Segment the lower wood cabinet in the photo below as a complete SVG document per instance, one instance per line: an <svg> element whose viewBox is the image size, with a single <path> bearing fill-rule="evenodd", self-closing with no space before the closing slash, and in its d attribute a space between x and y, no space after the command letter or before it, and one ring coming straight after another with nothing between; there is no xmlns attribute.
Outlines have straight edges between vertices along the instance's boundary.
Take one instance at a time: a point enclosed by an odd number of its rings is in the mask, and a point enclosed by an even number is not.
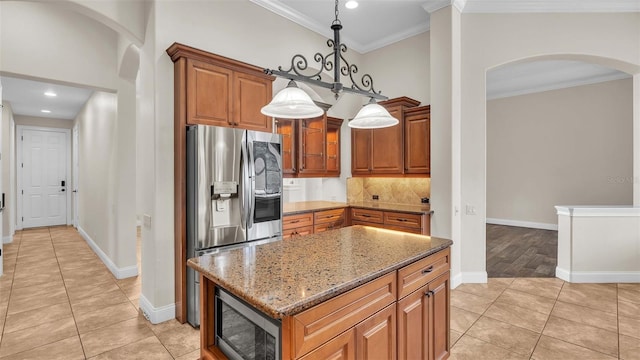
<svg viewBox="0 0 640 360"><path fill-rule="evenodd" d="M426 214L418 214L398 212L356 208L351 208L351 225L362 225L382 228L407 232L425 235L430 235L430 215Z"/></svg>
<svg viewBox="0 0 640 360"><path fill-rule="evenodd" d="M379 359L383 359L396 360L396 304L394 303L360 323L355 327L356 343L356 355L358 359L364 359L368 360Z"/></svg>
<svg viewBox="0 0 640 360"><path fill-rule="evenodd" d="M291 353L298 359L309 360L313 359L412 360L433 360L448 359L450 350L449 326L450 316L450 249L447 248L367 283L292 317L291 327L292 335Z"/></svg>
<svg viewBox="0 0 640 360"><path fill-rule="evenodd" d="M289 239L296 236L302 235L306 235L344 227L347 223L346 218L347 214L345 208L340 208L338 209L324 210L283 216L283 239Z"/></svg>
<svg viewBox="0 0 640 360"><path fill-rule="evenodd" d="M445 359L449 357L450 343L448 330L449 316L449 271L398 301L397 311L398 325L398 344L397 351L399 359L423 359L432 360Z"/></svg>

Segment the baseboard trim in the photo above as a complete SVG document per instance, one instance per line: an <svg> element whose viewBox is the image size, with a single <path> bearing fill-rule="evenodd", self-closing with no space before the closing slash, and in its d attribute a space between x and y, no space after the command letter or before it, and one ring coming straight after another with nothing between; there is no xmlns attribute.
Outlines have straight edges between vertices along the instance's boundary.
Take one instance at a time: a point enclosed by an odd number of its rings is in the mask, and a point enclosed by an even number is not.
<svg viewBox="0 0 640 360"><path fill-rule="evenodd" d="M78 226L77 229L80 234L91 248L98 256L107 267L116 279L122 279L132 277L138 276L138 270L137 265L129 266L121 268L117 267L113 262L102 250L95 242L82 228Z"/></svg>
<svg viewBox="0 0 640 360"><path fill-rule="evenodd" d="M488 276L486 271L481 271L483 272L463 272L461 273L462 279L462 283L487 283L488 281Z"/></svg>
<svg viewBox="0 0 640 360"><path fill-rule="evenodd" d="M8 244L13 242L13 235L7 235L9 236L4 236L2 239L2 240L4 244Z"/></svg>
<svg viewBox="0 0 640 360"><path fill-rule="evenodd" d="M603 271L599 272L595 271L574 271L572 272L556 267L556 277L571 283L640 283L640 271L622 272L615 272Z"/></svg>
<svg viewBox="0 0 640 360"><path fill-rule="evenodd" d="M458 274L452 277L451 276L451 281L450 288L453 289L457 288L458 286L462 284L462 274Z"/></svg>
<svg viewBox="0 0 640 360"><path fill-rule="evenodd" d="M501 225L521 227L538 229L551 230L558 231L558 224L541 223L524 221L504 219L488 218L485 220L489 224Z"/></svg>
<svg viewBox="0 0 640 360"><path fill-rule="evenodd" d="M141 294L139 300L139 304L140 308L144 315L152 324L156 324L170 320L175 318L175 304L171 304L156 308L149 302L143 294Z"/></svg>

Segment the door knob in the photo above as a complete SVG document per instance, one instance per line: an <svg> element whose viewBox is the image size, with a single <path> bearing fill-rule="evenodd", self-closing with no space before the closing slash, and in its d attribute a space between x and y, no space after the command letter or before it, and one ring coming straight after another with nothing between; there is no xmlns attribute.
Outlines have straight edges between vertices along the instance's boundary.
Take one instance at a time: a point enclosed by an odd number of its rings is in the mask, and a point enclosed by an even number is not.
<svg viewBox="0 0 640 360"><path fill-rule="evenodd" d="M63 192L65 192L67 190L63 188L63 189L60 190Z"/></svg>
<svg viewBox="0 0 640 360"><path fill-rule="evenodd" d="M73 193L77 193L79 191L75 190L72 190Z"/></svg>

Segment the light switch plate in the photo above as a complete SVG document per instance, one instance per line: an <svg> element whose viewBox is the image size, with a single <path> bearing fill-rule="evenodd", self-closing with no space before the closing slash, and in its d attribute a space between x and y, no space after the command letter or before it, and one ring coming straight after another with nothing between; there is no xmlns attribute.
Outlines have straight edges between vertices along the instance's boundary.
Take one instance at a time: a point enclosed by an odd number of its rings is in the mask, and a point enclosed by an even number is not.
<svg viewBox="0 0 640 360"><path fill-rule="evenodd" d="M143 223L145 227L151 227L151 216L147 214L144 214L143 217Z"/></svg>

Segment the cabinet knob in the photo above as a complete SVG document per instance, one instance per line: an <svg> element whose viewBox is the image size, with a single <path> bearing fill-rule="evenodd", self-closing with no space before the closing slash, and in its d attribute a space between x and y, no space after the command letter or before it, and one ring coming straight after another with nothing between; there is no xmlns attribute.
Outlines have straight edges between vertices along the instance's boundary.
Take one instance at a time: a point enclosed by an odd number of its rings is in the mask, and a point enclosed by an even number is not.
<svg viewBox="0 0 640 360"><path fill-rule="evenodd" d="M428 291L423 294L427 297L431 297L432 294L433 296L433 291Z"/></svg>
<svg viewBox="0 0 640 360"><path fill-rule="evenodd" d="M295 168L292 168L293 173L294 172L298 170L294 167Z"/></svg>

